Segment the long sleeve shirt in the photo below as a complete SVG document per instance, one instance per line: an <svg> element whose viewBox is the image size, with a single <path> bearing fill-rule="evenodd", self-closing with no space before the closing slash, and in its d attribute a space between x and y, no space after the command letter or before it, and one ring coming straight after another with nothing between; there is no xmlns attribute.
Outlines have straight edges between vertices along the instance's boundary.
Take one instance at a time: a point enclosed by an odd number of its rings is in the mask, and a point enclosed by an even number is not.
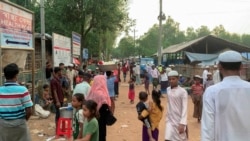
<svg viewBox="0 0 250 141"><path fill-rule="evenodd" d="M250 138L250 124L249 120L250 114L250 109L249 111L250 103L249 101L250 97L250 83L241 79L239 76L228 76L223 79L223 81L207 88L204 94L203 99L203 106L201 124L201 141L248 141Z"/></svg>

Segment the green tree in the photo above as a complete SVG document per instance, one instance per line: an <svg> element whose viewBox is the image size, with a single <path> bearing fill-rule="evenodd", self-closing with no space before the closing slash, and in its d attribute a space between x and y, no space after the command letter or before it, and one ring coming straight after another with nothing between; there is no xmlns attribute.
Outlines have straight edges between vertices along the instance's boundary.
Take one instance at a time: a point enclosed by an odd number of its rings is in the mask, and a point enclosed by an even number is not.
<svg viewBox="0 0 250 141"><path fill-rule="evenodd" d="M186 40L188 41L193 40L197 38L197 35L194 28L192 27L188 27L186 30Z"/></svg>
<svg viewBox="0 0 250 141"><path fill-rule="evenodd" d="M121 52L119 52L120 57L118 58L126 58L131 56L135 56L136 55L135 52L136 51L135 46L135 42L133 37L129 36L122 38L120 41L117 49Z"/></svg>
<svg viewBox="0 0 250 141"><path fill-rule="evenodd" d="M218 37L224 39L230 39L230 35L226 30L223 25L218 25L220 26L216 26L212 31L213 34Z"/></svg>
<svg viewBox="0 0 250 141"><path fill-rule="evenodd" d="M159 36L158 31L159 33L158 27L159 26L155 25L149 29L149 31L139 38L138 43L140 49L141 55L146 56L150 56L156 52L157 51L158 43L158 38L159 40L158 34Z"/></svg>
<svg viewBox="0 0 250 141"><path fill-rule="evenodd" d="M208 27L203 25L199 28L197 29L196 30L197 35L198 39L199 37L203 37L211 34L211 33Z"/></svg>
<svg viewBox="0 0 250 141"><path fill-rule="evenodd" d="M247 46L250 47L250 35L248 34L244 34L241 36L241 40L242 44Z"/></svg>
<svg viewBox="0 0 250 141"><path fill-rule="evenodd" d="M127 5L126 1L122 0L51 0L53 1L46 0L45 3L45 21L46 33L50 33L54 32L70 37L73 30L74 31L80 33L82 37L82 48L86 47L90 49L92 54L97 56L102 52L107 52L108 57L109 51L113 46L115 39L118 35L117 34L126 28L126 24L128 20L127 15ZM24 6L26 1L29 2L30 7L26 4L27 8L31 10L35 8L36 24L36 32L40 32L40 17L39 4L35 3L34 4L35 0L25 0L25 2L18 0L11 0L14 2L23 6ZM98 40L94 39L98 37ZM87 37L90 35L90 38Z"/></svg>

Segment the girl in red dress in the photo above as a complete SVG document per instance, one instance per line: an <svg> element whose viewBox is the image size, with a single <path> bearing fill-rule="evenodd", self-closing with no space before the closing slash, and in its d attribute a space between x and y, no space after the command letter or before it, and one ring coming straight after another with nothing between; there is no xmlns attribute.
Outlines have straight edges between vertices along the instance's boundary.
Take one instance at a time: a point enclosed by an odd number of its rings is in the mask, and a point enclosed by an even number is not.
<svg viewBox="0 0 250 141"><path fill-rule="evenodd" d="M133 104L134 102L135 95L134 84L134 80L135 82L134 78L131 78L129 82L129 87L128 98L130 99L130 103Z"/></svg>

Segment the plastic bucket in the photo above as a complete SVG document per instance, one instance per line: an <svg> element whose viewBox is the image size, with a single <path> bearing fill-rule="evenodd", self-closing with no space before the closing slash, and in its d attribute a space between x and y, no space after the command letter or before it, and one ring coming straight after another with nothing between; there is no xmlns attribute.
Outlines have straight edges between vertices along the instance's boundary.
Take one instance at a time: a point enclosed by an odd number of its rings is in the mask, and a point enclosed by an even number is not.
<svg viewBox="0 0 250 141"><path fill-rule="evenodd" d="M58 110L60 110L60 117L65 118L73 118L73 109L68 107L62 107Z"/></svg>

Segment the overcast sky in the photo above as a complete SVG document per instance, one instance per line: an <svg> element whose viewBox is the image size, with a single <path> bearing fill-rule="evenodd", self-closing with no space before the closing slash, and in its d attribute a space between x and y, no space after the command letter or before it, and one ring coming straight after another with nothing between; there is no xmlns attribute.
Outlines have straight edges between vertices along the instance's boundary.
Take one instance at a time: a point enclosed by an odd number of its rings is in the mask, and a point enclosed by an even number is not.
<svg viewBox="0 0 250 141"><path fill-rule="evenodd" d="M187 27L193 27L196 29L202 25L209 26L210 30L217 26L221 24L224 26L227 31L236 33L241 34L245 33L250 35L250 0L163 0L163 11L166 16L171 16L175 21L180 23L181 30L186 30ZM158 23L157 17L159 14L159 0L129 0L129 17L132 19L136 19L136 33L137 39L141 35L148 31L148 30L153 24Z"/></svg>

